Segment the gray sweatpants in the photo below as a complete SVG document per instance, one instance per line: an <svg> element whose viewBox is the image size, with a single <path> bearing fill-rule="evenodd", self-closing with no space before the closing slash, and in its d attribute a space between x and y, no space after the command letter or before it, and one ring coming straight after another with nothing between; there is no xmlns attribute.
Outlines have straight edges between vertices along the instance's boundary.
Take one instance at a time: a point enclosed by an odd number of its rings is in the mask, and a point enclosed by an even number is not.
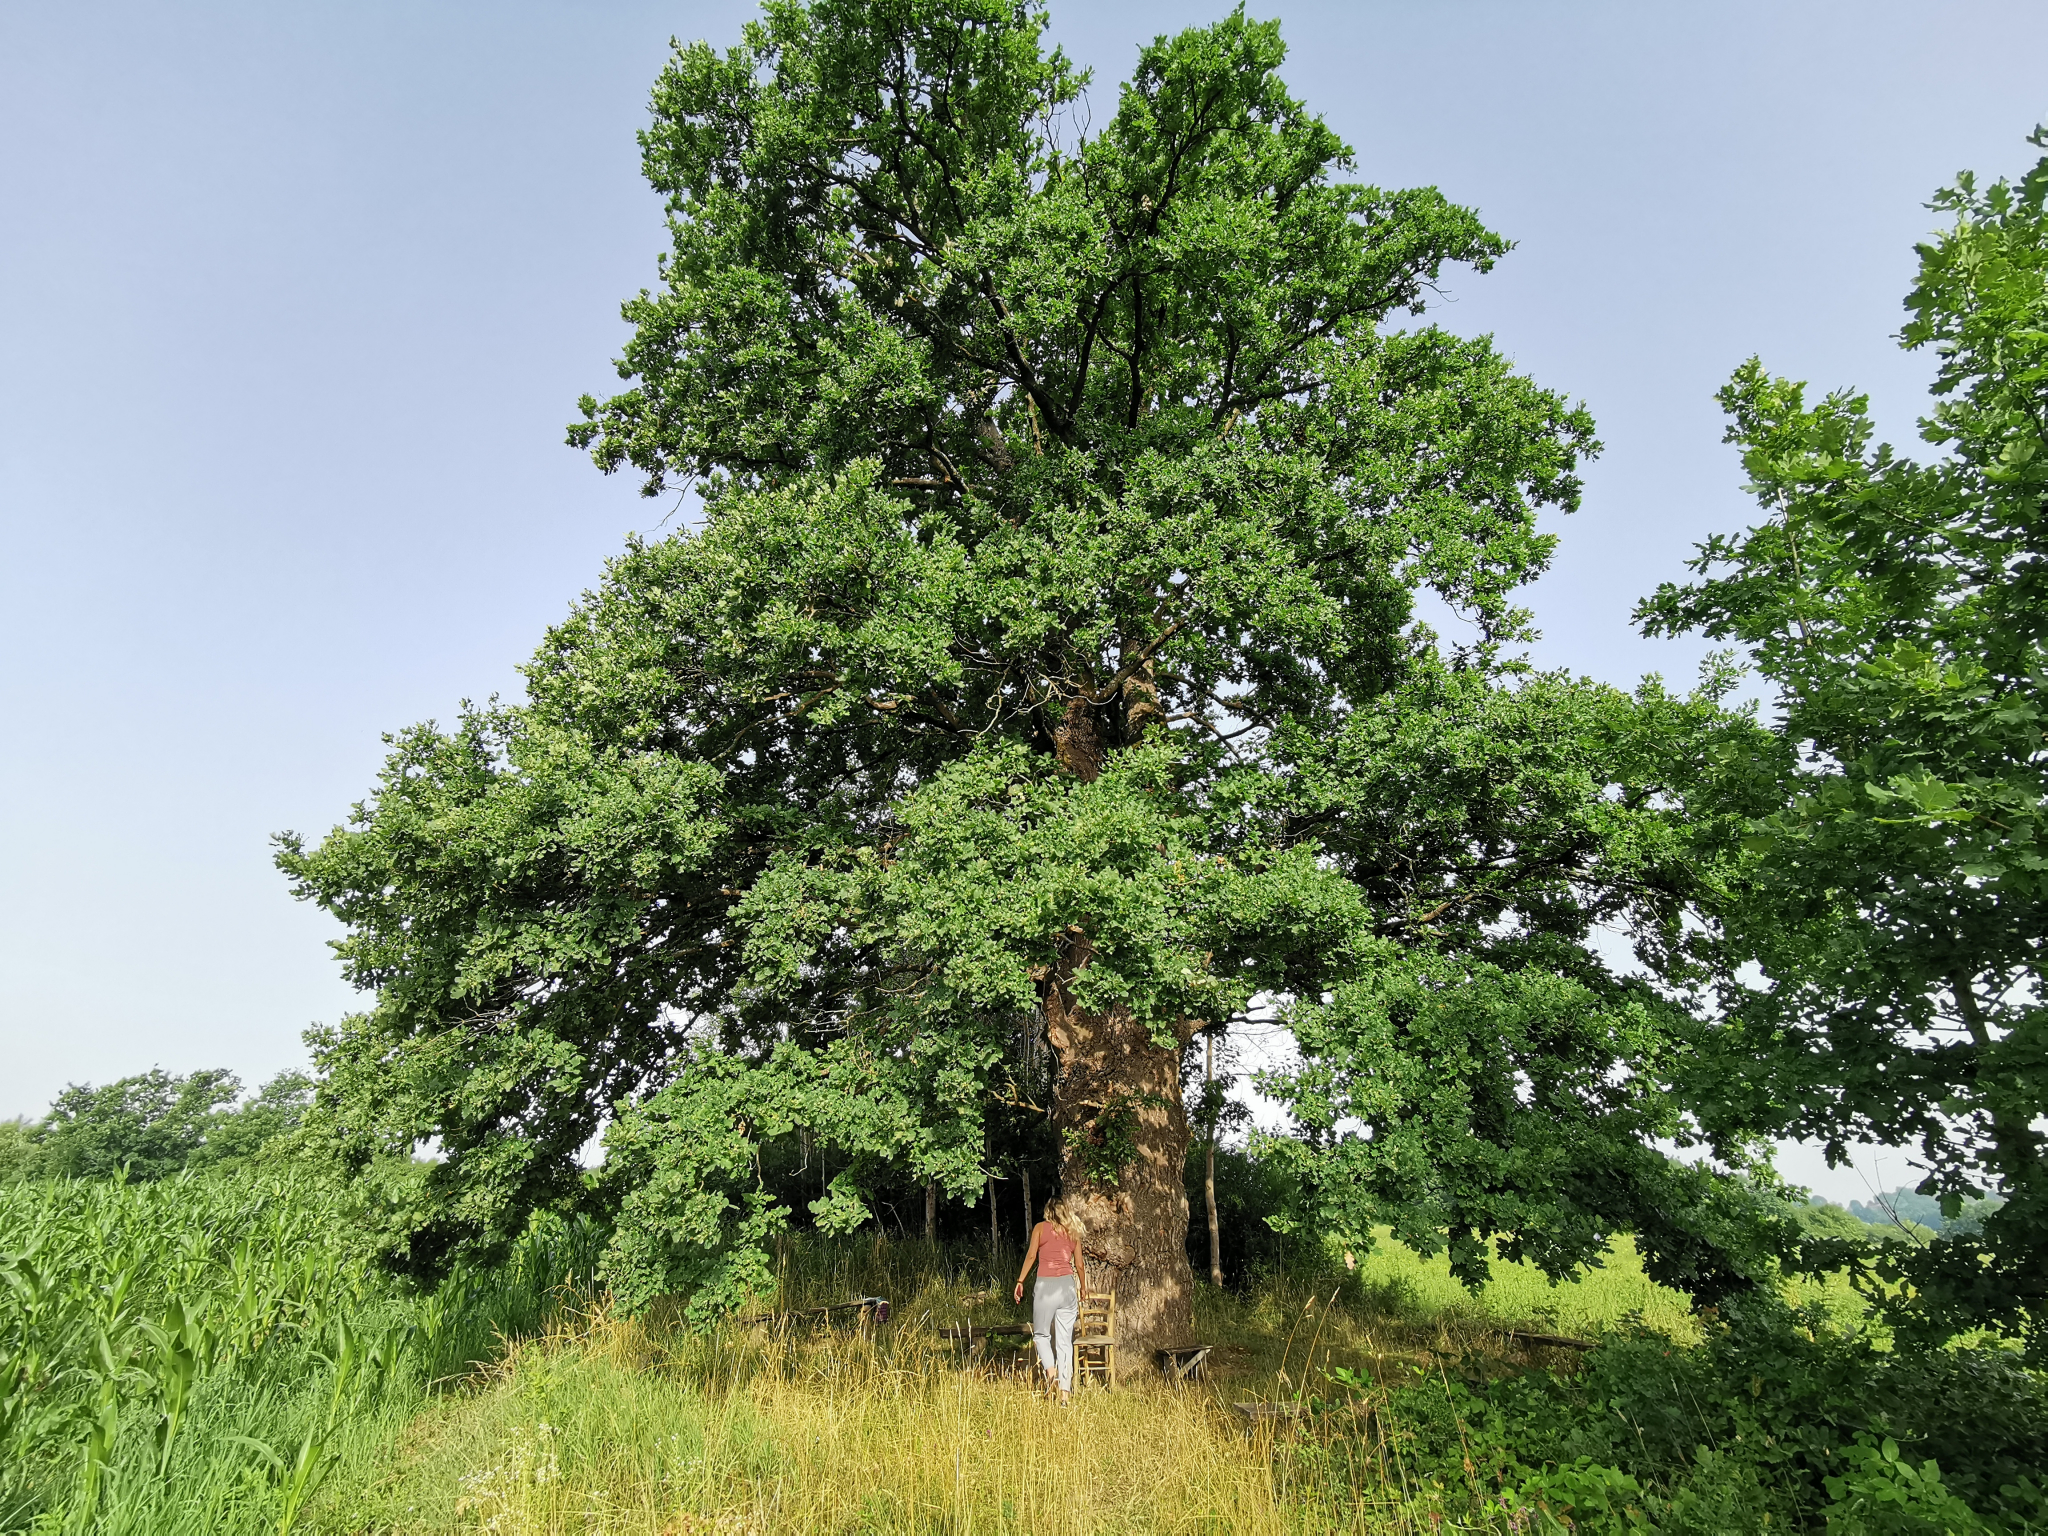
<svg viewBox="0 0 2048 1536"><path fill-rule="evenodd" d="M1076 1278L1070 1274L1051 1278L1040 1277L1036 1280L1033 1295L1033 1337L1038 1360L1048 1377L1056 1375L1060 1390L1071 1390L1073 1362L1073 1336L1078 1304Z"/></svg>

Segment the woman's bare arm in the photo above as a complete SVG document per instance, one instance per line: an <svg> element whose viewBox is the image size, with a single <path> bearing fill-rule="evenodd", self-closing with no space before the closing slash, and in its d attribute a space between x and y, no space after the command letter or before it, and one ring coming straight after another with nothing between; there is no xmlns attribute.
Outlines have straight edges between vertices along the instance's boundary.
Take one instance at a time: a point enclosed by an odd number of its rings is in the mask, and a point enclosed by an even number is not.
<svg viewBox="0 0 2048 1536"><path fill-rule="evenodd" d="M1088 1293L1086 1259L1077 1239L1074 1243L1074 1263L1077 1280L1077 1297L1084 1300Z"/></svg>
<svg viewBox="0 0 2048 1536"><path fill-rule="evenodd" d="M1013 1295L1015 1301L1021 1302L1023 1293L1025 1278L1030 1272L1038 1257L1043 1222L1033 1226L1029 1242L1018 1277Z"/></svg>

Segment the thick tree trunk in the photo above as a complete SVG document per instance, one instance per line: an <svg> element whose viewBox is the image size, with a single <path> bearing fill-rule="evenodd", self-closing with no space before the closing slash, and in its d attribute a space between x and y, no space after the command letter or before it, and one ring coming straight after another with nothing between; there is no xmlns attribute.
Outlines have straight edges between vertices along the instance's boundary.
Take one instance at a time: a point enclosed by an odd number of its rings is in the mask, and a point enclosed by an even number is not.
<svg viewBox="0 0 2048 1536"><path fill-rule="evenodd" d="M1075 1006L1067 981L1086 964L1084 940L1075 965L1046 989L1047 1035L1058 1056L1059 1069L1053 1096L1053 1124L1062 1146L1062 1198L1080 1226L1091 1294L1115 1290L1119 1371L1143 1370L1157 1348L1186 1344L1193 1339L1193 1272L1185 1250L1189 1216L1184 1169L1191 1136L1181 1092L1181 1045L1161 1047L1126 1010L1095 1014ZM1113 1159L1127 1150L1130 1159L1118 1165Z"/></svg>
<svg viewBox="0 0 2048 1536"><path fill-rule="evenodd" d="M1148 1369L1155 1350L1193 1341L1193 1272L1186 1249L1189 1212L1184 1173L1191 1134L1181 1090L1181 1060L1197 1023L1186 1020L1164 1047L1125 1009L1096 1014L1075 1006L1070 983L1088 964L1093 948L1085 937L1076 937L1061 968L1043 986L1047 1036L1056 1057L1051 1120L1061 1148L1061 1197L1080 1229L1091 1294L1115 1290L1118 1373ZM1110 748L1103 705L1072 697L1052 729L1054 757L1084 783L1098 777ZM1122 708L1122 739L1131 741L1162 720L1155 681L1148 663L1135 670L1112 709Z"/></svg>

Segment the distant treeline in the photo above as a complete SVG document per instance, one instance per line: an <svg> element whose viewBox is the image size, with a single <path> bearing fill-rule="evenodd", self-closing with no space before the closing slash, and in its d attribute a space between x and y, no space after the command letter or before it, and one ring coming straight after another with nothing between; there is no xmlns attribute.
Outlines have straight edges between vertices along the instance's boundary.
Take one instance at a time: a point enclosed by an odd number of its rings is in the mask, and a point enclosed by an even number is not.
<svg viewBox="0 0 2048 1536"><path fill-rule="evenodd" d="M42 1178L109 1178L125 1171L129 1182L147 1182L180 1172L238 1162L299 1127L313 1096L315 1081L304 1073L286 1071L247 1095L238 1076L223 1069L176 1075L158 1069L101 1086L72 1084L43 1118L0 1121L0 1185ZM1011 1116L991 1124L991 1178L981 1201L934 1201L934 1236L953 1242L993 1232L1004 1247L1021 1248L1042 1200L1057 1191L1058 1152L1041 1117ZM1277 1233L1264 1218L1298 1204L1301 1192L1279 1166L1256 1159L1240 1147L1218 1146L1216 1175L1222 1269L1232 1285L1312 1260L1312 1239ZM766 1149L759 1166L764 1190L790 1207L802 1229L829 1173L822 1148L791 1142ZM909 1238L922 1234L923 1185L908 1178L876 1180L872 1198L876 1229ZM1208 1268L1208 1239L1203 1193L1202 1146L1189 1150L1190 1253L1203 1271ZM1242 1113L1227 1106L1218 1119L1231 1130L1241 1130ZM1029 1191L1034 1208L1028 1219L1023 1205Z"/></svg>
<svg viewBox="0 0 2048 1536"><path fill-rule="evenodd" d="M158 1069L101 1086L74 1084L61 1094L43 1119L0 1121L0 1184L48 1177L103 1178L123 1173L133 1183L244 1160L299 1126L313 1097L314 1079L300 1072L281 1073L250 1095L234 1073L216 1069L175 1076ZM1221 1259L1227 1284L1243 1287L1261 1276L1316 1263L1313 1239L1277 1233L1265 1218L1298 1207L1303 1193L1284 1169L1239 1147L1219 1146L1216 1171ZM1029 1230L1022 1203L1026 1189L1042 1198L1056 1187L1057 1159L1040 1122L1019 1117L991 1141L992 1166L1003 1170L974 1203L936 1202L933 1235L953 1241L991 1231L988 1198L996 1201L995 1236L1005 1246L1020 1245ZM1971 1234L2005 1202L1998 1196L1966 1202L1952 1219L1944 1217L1938 1199L1903 1186L1845 1206L1813 1197L1797 1214L1810 1235L1872 1241L1929 1239L1940 1233ZM801 1228L827 1171L808 1147L788 1157L763 1156L763 1188L791 1207ZM876 1228L905 1238L918 1234L923 1188L906 1179L900 1188L883 1179L874 1200ZM1190 1258L1202 1270L1209 1264L1200 1144L1189 1149ZM1234 1131L1242 1118L1225 1113Z"/></svg>
<svg viewBox="0 0 2048 1536"><path fill-rule="evenodd" d="M1871 1228L1894 1234L1977 1233L1984 1219L2006 1203L2000 1196L1964 1201L1953 1218L1944 1216L1939 1199L1903 1185L1891 1191L1873 1195L1870 1202L1852 1201L1845 1207L1814 1196L1801 1218L1809 1230L1826 1235L1868 1236L1857 1228Z"/></svg>
<svg viewBox="0 0 2048 1536"><path fill-rule="evenodd" d="M58 1096L45 1118L0 1121L0 1184L45 1177L98 1178L122 1173L135 1182L158 1179L190 1167L212 1166L248 1158L270 1141L297 1128L312 1098L314 1081L302 1072L282 1072L249 1096L237 1075L225 1070L203 1070L180 1076L155 1069L99 1087L75 1083Z"/></svg>

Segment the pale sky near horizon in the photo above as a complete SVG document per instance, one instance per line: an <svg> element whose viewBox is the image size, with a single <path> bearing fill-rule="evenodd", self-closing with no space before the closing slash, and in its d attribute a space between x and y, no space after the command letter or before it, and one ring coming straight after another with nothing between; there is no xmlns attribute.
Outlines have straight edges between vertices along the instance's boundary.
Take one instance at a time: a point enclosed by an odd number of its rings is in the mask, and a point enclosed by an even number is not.
<svg viewBox="0 0 2048 1536"><path fill-rule="evenodd" d="M672 35L731 43L752 6L726 3L114 3L0 4L0 717L0 1116L39 1112L66 1082L227 1065L252 1083L304 1060L299 1031L358 1007L324 946L335 925L292 899L269 861L275 831L323 832L372 786L386 732L518 685L516 667L622 542L668 513L562 444L577 395L615 387L619 300L653 279L661 206L639 179L634 132ZM1497 339L1537 379L1588 402L1607 446L1533 603L1546 636L1535 659L1626 685L1650 669L1689 682L1704 646L1636 638L1627 614L1709 531L1740 526L1749 513L1711 395L1746 355L1821 387L1868 388L1883 436L1909 444L1929 367L1892 344L1929 195L1962 168L2014 175L2033 161L2023 136L2048 113L2048 6L2029 3L1353 3L1268 0L1292 47L1287 80L1357 148L1361 180L1439 186L1520 245L1490 277L1454 276L1434 320ZM1054 3L1053 34L1095 74L1099 118L1142 41L1224 7ZM1786 1170L1837 1199L1863 1196L1867 1179L1794 1153ZM1879 1188L1906 1177L1905 1157L1887 1153Z"/></svg>

